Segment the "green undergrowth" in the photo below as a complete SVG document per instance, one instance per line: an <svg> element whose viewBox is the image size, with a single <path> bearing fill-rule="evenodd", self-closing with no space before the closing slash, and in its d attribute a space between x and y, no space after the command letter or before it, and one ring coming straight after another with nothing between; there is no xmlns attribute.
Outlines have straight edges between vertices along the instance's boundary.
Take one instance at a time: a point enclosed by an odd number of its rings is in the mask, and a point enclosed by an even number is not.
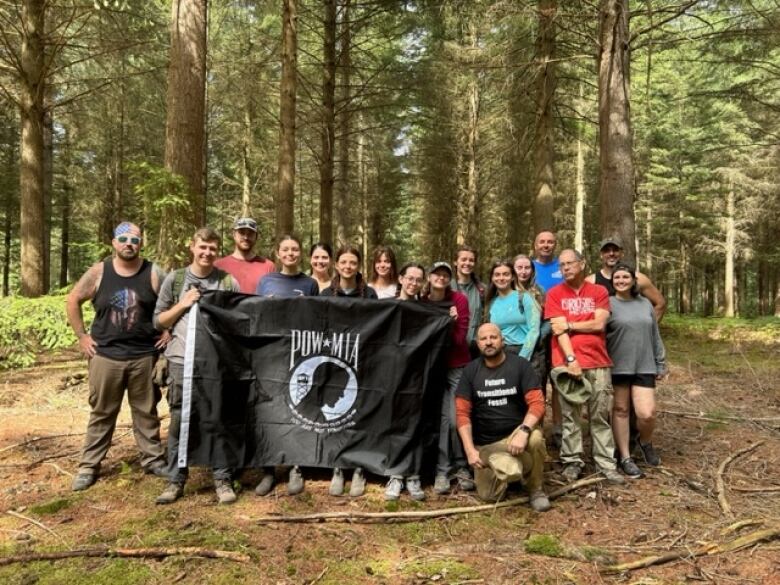
<svg viewBox="0 0 780 585"><path fill-rule="evenodd" d="M60 350L71 347L76 343L77 339L67 321L65 310L65 295L53 295L32 299L17 297L8 297L0 299L0 370L5 369L28 367L35 363L37 355L42 352ZM90 303L83 306L86 322L90 321L94 315Z"/></svg>
<svg viewBox="0 0 780 585"><path fill-rule="evenodd" d="M73 503L70 499L64 498L58 498L47 502L34 505L29 508L30 512L39 515L47 515L54 514L68 507Z"/></svg>
<svg viewBox="0 0 780 585"><path fill-rule="evenodd" d="M751 319L737 318L682 316L684 315L666 314L662 323L662 332L665 337L670 335L674 336L691 337L722 341L735 341L774 345L780 343L780 317L764 317Z"/></svg>
<svg viewBox="0 0 780 585"><path fill-rule="evenodd" d="M154 571L145 563L133 560L115 559L108 561L101 559L75 559L64 561L48 562L42 561L7 567L0 569L0 582L9 585L77 585L83 584L96 585L139 585L157 582Z"/></svg>

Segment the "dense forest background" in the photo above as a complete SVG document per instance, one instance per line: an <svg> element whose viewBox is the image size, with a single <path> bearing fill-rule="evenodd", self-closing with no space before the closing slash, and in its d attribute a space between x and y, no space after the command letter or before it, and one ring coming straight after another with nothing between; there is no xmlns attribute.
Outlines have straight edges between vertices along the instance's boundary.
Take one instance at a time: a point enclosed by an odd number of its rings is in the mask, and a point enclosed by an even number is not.
<svg viewBox="0 0 780 585"><path fill-rule="evenodd" d="M93 0L5 0L0 3L0 219L3 295L38 296L66 286L109 250L112 226L127 218L144 226L146 255L170 266L183 262L188 238L197 225L208 224L228 236L233 218L251 214L261 225L260 249L268 252L276 234L294 230L308 244L321 240L357 243L367 254L378 243L393 245L402 259L450 259L459 242L478 247L482 269L494 258L529 251L535 230L554 228L562 246L578 246L598 266L597 243L602 236L620 234L642 271L650 274L676 312L708 314L780 314L780 99L780 2L776 0L417 0Z"/></svg>

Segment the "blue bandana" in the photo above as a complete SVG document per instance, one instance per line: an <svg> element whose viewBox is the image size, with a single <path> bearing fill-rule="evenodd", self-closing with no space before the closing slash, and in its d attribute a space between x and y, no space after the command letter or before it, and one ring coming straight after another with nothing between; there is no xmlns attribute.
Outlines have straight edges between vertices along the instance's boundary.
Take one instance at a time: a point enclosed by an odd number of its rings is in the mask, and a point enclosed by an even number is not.
<svg viewBox="0 0 780 585"><path fill-rule="evenodd" d="M135 227L132 223L128 222L123 222L116 227L114 231L114 236L115 238L121 235L127 234L133 232Z"/></svg>

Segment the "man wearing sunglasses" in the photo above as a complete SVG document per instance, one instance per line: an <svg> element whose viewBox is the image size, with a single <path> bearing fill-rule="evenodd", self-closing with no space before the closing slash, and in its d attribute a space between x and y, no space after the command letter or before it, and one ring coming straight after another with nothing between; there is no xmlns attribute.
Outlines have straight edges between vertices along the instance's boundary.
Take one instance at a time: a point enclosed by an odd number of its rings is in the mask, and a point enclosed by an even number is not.
<svg viewBox="0 0 780 585"><path fill-rule="evenodd" d="M133 430L141 455L141 464L146 472L166 478L164 450L160 440L160 424L156 409L160 397L153 385L153 370L159 351L170 336L158 334L151 323L159 288L165 274L158 267L140 256L142 240L140 228L126 221L116 227L112 241L113 256L90 267L67 296L66 307L67 317L79 340L79 347L89 360L89 401L91 409L81 461L72 485L74 491L85 490L95 483L102 461L108 452L125 390L132 412ZM94 304L95 317L88 332L85 327L81 306L88 300Z"/></svg>

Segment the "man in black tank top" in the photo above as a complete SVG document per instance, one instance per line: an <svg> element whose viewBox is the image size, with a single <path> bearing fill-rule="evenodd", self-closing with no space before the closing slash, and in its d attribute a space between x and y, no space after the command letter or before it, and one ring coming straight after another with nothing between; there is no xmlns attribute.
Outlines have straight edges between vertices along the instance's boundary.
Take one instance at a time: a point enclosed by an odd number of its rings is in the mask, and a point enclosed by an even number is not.
<svg viewBox="0 0 780 585"><path fill-rule="evenodd" d="M113 257L93 265L81 278L67 297L66 309L69 322L79 339L79 347L89 360L89 401L91 409L81 461L71 489L75 491L85 490L96 481L100 466L108 451L125 390L132 410L134 436L141 453L141 464L145 471L161 477L166 477L165 455L160 439L160 424L156 409L160 398L153 385L153 371L159 350L167 343L168 334L161 338L153 327L152 318L163 274L158 267L140 256L141 232L137 225L125 222L116 227L112 244L115 253ZM94 304L95 317L88 333L85 328L81 306L88 300Z"/></svg>

